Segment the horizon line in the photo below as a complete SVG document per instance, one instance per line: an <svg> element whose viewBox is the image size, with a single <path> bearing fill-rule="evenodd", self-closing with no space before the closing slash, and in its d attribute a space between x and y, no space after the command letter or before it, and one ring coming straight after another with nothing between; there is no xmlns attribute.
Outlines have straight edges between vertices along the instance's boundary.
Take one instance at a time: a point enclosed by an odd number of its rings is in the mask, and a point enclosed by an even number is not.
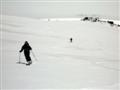
<svg viewBox="0 0 120 90"><path fill-rule="evenodd" d="M7 2L5 3L10 2L49 2L51 3L54 2L52 3L57 2L69 2L67 3L72 2L120 2L118 1L111 0L113 1L109 0L110 1L105 0L107 1L96 1L92 0L88 1L89 0L85 1L84 0L80 1L76 0L77 1L71 0L73 1L68 0L70 1L67 0L63 1L64 0L60 1L61 0L55 1L54 0L48 1L49 0L43 1L37 1L39 0L31 1L33 0L29 1L25 0L26 1L15 1L13 0L9 1L5 1L1 0L0 2Z"/></svg>

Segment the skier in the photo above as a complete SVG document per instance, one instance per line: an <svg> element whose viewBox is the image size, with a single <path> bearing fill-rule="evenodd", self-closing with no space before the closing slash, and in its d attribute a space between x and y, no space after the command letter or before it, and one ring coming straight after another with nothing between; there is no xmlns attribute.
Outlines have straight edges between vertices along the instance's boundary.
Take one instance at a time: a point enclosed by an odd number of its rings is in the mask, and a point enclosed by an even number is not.
<svg viewBox="0 0 120 90"><path fill-rule="evenodd" d="M20 51L19 50L20 54L24 49L24 53L27 63L26 65L28 65L32 64L32 61L30 55L30 50L32 50L32 49L28 42L26 40L25 42Z"/></svg>
<svg viewBox="0 0 120 90"><path fill-rule="evenodd" d="M72 43L73 39L74 38L70 38L70 42Z"/></svg>

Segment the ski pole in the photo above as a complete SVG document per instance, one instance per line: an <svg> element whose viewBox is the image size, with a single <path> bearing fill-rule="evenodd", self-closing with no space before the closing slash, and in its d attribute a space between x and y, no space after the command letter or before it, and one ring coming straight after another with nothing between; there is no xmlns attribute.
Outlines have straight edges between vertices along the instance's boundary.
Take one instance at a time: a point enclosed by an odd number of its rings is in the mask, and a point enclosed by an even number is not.
<svg viewBox="0 0 120 90"><path fill-rule="evenodd" d="M19 62L17 63L20 63L21 53L19 51Z"/></svg>
<svg viewBox="0 0 120 90"><path fill-rule="evenodd" d="M31 49L32 54L36 61L38 61L33 51Z"/></svg>

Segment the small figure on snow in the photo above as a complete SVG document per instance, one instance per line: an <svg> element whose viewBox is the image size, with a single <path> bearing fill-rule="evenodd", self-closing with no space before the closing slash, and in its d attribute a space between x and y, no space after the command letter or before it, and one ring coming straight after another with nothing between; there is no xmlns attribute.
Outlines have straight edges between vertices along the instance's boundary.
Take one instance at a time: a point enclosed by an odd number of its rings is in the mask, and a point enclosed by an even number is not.
<svg viewBox="0 0 120 90"><path fill-rule="evenodd" d="M20 54L24 49L24 53L27 63L26 65L28 65L32 64L32 61L30 55L30 50L32 50L32 49L28 42L26 40L25 42L20 51L19 50Z"/></svg>
<svg viewBox="0 0 120 90"><path fill-rule="evenodd" d="M72 43L73 42L73 38L70 38L70 42Z"/></svg>

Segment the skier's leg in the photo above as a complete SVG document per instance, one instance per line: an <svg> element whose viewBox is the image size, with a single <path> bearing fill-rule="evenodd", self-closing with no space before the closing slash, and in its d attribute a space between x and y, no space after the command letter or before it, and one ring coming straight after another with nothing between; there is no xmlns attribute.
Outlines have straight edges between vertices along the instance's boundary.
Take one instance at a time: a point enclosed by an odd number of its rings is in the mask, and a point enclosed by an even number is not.
<svg viewBox="0 0 120 90"><path fill-rule="evenodd" d="M32 64L32 61L30 56L27 56L26 61L27 59L27 62L29 65Z"/></svg>
<svg viewBox="0 0 120 90"><path fill-rule="evenodd" d="M24 52L27 63L26 65L28 65L32 64L32 61L30 56L30 52L25 52L25 54Z"/></svg>
<svg viewBox="0 0 120 90"><path fill-rule="evenodd" d="M32 61L30 56L28 56L27 61L30 63L28 64L32 64Z"/></svg>

